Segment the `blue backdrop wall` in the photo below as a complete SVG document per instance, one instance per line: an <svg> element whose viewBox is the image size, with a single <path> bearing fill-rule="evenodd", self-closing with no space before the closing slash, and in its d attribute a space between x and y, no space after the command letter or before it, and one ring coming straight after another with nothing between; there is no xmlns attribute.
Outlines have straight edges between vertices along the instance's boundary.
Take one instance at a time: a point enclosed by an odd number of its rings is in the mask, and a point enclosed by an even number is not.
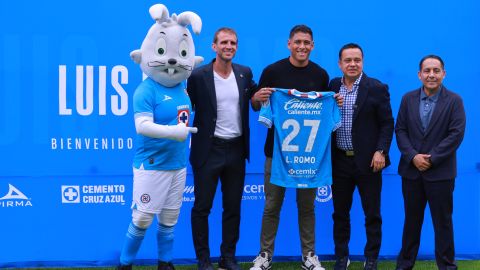
<svg viewBox="0 0 480 270"><path fill-rule="evenodd" d="M147 10L156 1L0 1L0 232L0 267L108 265L116 265L129 220L132 187L131 166L135 136L131 101L134 90L142 78L141 70L129 58L129 52L139 47L152 22ZM204 26L200 35L194 37L198 54L208 61L215 56L210 48L214 31L221 26L234 27L239 33L239 47L235 62L251 66L257 81L264 66L288 55L287 42L289 31L293 25L303 23L313 27L315 44L312 59L327 69L331 77L340 75L337 63L339 47L348 42L356 42L364 47L366 73L389 84L394 115L398 112L401 96L407 91L420 86L417 76L419 58L430 53L441 55L445 59L447 74L445 85L463 96L467 117L467 128L464 141L458 152L459 167L455 191L454 214L456 249L459 259L480 258L480 174L479 145L476 141L480 134L478 93L476 79L480 78L478 47L479 42L480 4L473 0L448 1L442 0L382 2L374 1L315 1L289 2L244 0L240 2L165 0L165 4L173 14L192 9L202 18ZM250 258L258 253L260 224L264 200L263 183L263 143L266 131L257 121L255 112L250 119L252 130L252 159L248 165L242 212L241 234L237 255ZM394 141L391 152L393 165L385 170L382 203L384 236L381 255L391 259L399 252L403 219L403 202L397 168L399 153ZM289 190L284 206L276 247L277 259L300 255L296 217L295 194ZM193 199L193 181L189 174L176 237L175 256L181 262L191 262L194 257L189 220ZM319 189L317 200L317 253L327 259L333 253L330 189ZM352 227L351 254L362 255L365 240L361 207L357 197L352 210ZM217 198L211 217L211 244L213 256L219 256L221 204ZM156 258L154 229L150 229L138 255L139 263L153 263ZM433 258L433 235L431 221L427 212L419 257Z"/></svg>

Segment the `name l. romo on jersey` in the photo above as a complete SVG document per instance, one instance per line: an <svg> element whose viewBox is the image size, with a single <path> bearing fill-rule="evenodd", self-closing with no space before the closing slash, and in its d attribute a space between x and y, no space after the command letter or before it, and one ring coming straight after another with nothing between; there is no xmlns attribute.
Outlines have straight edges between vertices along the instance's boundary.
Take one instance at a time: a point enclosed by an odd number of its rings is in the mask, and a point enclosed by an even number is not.
<svg viewBox="0 0 480 270"><path fill-rule="evenodd" d="M294 157L285 156L285 163L289 164L293 163L294 164L315 164L316 162L316 157L314 156L292 156ZM291 159L292 158L294 159Z"/></svg>

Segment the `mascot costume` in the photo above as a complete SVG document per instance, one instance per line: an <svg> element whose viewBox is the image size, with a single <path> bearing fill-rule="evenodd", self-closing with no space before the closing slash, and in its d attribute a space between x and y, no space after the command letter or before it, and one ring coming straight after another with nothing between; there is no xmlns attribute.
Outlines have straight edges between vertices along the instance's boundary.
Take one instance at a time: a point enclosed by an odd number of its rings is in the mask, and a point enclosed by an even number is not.
<svg viewBox="0 0 480 270"><path fill-rule="evenodd" d="M142 71L147 77L137 88L133 97L135 124L137 134L136 149L133 165L133 191L132 220L128 228L124 245L121 253L119 269L131 269L134 260L147 230L156 215L157 219L158 269L166 270L173 269L172 259L174 232L181 206L186 177L186 156L187 138L189 133L196 132L196 128L188 127L191 109L191 104L185 89L185 81L190 75L195 65L201 63L203 58L195 55L193 38L186 26L190 24L194 33L198 34L201 30L202 24L200 17L192 12L184 12L178 15L174 14L170 17L168 10L164 5L156 4L149 9L150 15L156 22L149 30L139 50L132 51L130 55L133 61L140 65Z"/></svg>

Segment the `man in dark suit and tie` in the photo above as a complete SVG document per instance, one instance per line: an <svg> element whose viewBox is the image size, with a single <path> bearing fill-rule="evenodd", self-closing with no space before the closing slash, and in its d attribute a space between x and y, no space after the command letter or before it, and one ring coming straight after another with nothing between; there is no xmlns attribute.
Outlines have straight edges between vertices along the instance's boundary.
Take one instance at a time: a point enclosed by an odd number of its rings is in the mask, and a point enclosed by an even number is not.
<svg viewBox="0 0 480 270"><path fill-rule="evenodd" d="M402 178L402 191L404 199L405 221L403 231L402 248L397 259L397 270L413 269L420 244L420 238L426 204L428 203L432 217L435 234L435 254L437 266L441 270L448 270L457 269L455 258L452 216L453 208L453 195L456 173L456 152L463 139L466 122L466 117L461 97L445 88L442 83L446 74L443 61L438 55L428 55L420 60L418 76L423 83L422 87L407 93L403 96L399 111L395 129L397 142L401 155L398 171Z"/></svg>
<svg viewBox="0 0 480 270"><path fill-rule="evenodd" d="M239 238L239 233L241 202L243 192L245 172L245 160L249 158L249 104L256 86L252 78L252 72L248 67L232 63L237 49L237 34L232 28L221 28L215 32L212 48L216 53L216 57L212 62L193 71L188 80L187 89L195 113L193 125L198 128L198 132L192 138L190 160L193 169L195 202L191 212L191 222L193 239L199 270L214 270L210 260L208 216L212 207L219 178L222 186L223 199L221 255L218 268L230 270L240 270L235 258L236 245Z"/></svg>
<svg viewBox="0 0 480 270"><path fill-rule="evenodd" d="M391 110L388 86L373 78L368 77L363 71L363 51L359 45L350 43L343 46L339 52L339 66L343 73L343 77L333 79L330 83L330 90L339 93L344 97L344 103L341 108L342 118L342 126L335 132L333 141L332 162L333 183L332 187L334 211L333 215L335 252L336 259L335 270L346 270L349 264L349 245L351 227L350 222L350 212L355 188L358 188L365 217L365 221L367 240L364 251L365 260L364 270L376 270L382 235L381 230L382 220L380 210L382 179L382 170L390 164L388 153L393 135L394 123Z"/></svg>

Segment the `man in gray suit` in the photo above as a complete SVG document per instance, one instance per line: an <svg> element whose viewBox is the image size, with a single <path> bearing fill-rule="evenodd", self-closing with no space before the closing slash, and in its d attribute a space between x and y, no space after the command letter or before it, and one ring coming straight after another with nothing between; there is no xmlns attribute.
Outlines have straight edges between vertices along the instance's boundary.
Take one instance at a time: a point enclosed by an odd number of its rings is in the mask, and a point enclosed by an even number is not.
<svg viewBox="0 0 480 270"><path fill-rule="evenodd" d="M401 155L398 171L402 178L402 191L404 199L405 219L403 231L402 248L397 259L397 270L413 269L420 244L420 237L426 205L428 202L432 218L435 234L435 253L437 266L441 270L457 269L455 258L452 216L453 208L453 193L456 174L456 152L463 139L466 122L466 118L462 100L460 96L448 90L442 83L445 76L444 63L440 57L435 55L428 55L420 60L418 76L423 83L422 87L407 93L403 96L398 115L395 129L397 142Z"/></svg>

